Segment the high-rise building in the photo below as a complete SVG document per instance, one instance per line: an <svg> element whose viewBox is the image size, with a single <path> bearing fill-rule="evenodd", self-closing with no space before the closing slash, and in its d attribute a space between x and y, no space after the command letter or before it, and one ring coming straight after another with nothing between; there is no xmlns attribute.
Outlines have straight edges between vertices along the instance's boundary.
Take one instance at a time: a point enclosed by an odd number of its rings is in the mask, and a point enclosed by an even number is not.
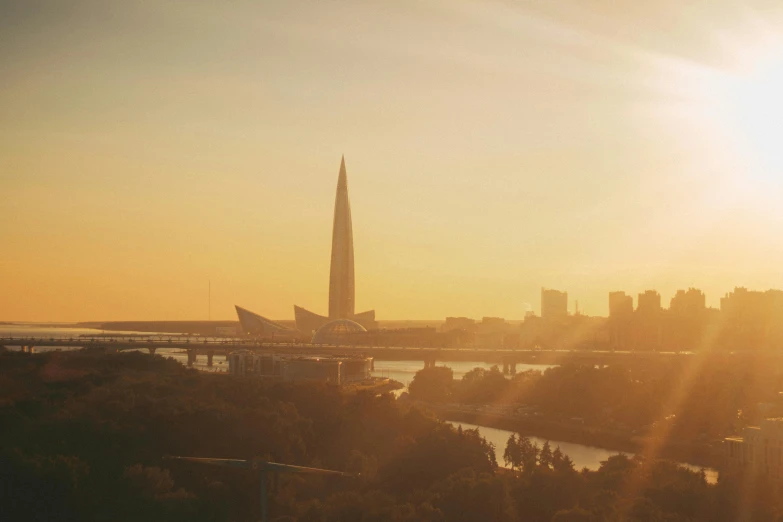
<svg viewBox="0 0 783 522"><path fill-rule="evenodd" d="M661 296L656 290L648 290L643 293L638 294L637 311L642 314L648 314L660 312L662 308L661 305Z"/></svg>
<svg viewBox="0 0 783 522"><path fill-rule="evenodd" d="M568 301L567 292L561 292L557 290L542 288L541 293L541 314L542 318L551 320L558 319L563 319L567 317L567 305Z"/></svg>
<svg viewBox="0 0 783 522"><path fill-rule="evenodd" d="M780 346L783 341L783 327L779 319L783 314L783 292L776 290L770 290L763 292L750 290L740 287L725 295L720 301L721 321L723 332L722 340L727 348L741 347L745 349L770 349Z"/></svg>
<svg viewBox="0 0 783 522"><path fill-rule="evenodd" d="M706 311L706 296L702 291L695 288L690 288L686 291L682 290L678 290L672 299L670 305L670 309L673 313L684 314L698 314Z"/></svg>
<svg viewBox="0 0 783 522"><path fill-rule="evenodd" d="M299 306L294 306L296 329L303 334L311 334L331 321L340 320L352 320L368 330L376 329L375 310L355 314L354 256L351 212L348 194L347 177L344 156L341 160L337 186L333 221L329 292L329 312L327 317L309 311ZM264 324L263 333L276 329L277 323L237 307L237 311L241 321L245 319L243 323ZM257 318L254 322L248 320L251 314Z"/></svg>
<svg viewBox="0 0 783 522"><path fill-rule="evenodd" d="M638 295L637 307L635 314L635 320L632 327L632 348L640 350L656 350L660 349L662 339L664 315L661 303L661 296L656 290L648 290Z"/></svg>
<svg viewBox="0 0 783 522"><path fill-rule="evenodd" d="M610 345L614 348L628 349L631 339L631 319L633 315L633 298L621 291L616 291L608 293L609 309L609 318L608 322L610 338Z"/></svg>
<svg viewBox="0 0 783 522"><path fill-rule="evenodd" d="M633 301L632 296L626 295L625 292L619 291L609 293L609 318L626 318L631 316L633 312Z"/></svg>
<svg viewBox="0 0 783 522"><path fill-rule="evenodd" d="M354 305L355 293L353 241L350 203L348 195L347 179L344 156L341 161L337 187L334 212L332 242L329 294L329 320L353 318L355 309Z"/></svg>
<svg viewBox="0 0 783 522"><path fill-rule="evenodd" d="M703 292L693 287L686 290L678 290L672 299L667 313L665 337L663 343L667 348L675 350L700 350L706 347L704 343L710 340L706 335L711 313L706 306L706 298Z"/></svg>

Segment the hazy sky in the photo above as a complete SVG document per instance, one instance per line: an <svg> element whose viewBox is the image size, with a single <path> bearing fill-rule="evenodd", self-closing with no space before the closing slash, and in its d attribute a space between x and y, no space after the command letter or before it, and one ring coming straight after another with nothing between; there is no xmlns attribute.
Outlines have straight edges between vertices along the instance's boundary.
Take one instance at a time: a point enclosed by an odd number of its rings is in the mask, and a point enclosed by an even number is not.
<svg viewBox="0 0 783 522"><path fill-rule="evenodd" d="M781 3L714 0L708 2L576 0L504 1L231 1L0 1L0 320L207 319L207 281L212 281L212 319L234 319L234 303L275 319L293 318L293 304L326 314L332 213L340 156L345 153L354 225L357 311L375 307L379 319L501 316L518 320L530 306L538 312L541 286L567 290L588 314L606 314L608 291L659 289L666 304L677 288L702 287L711 305L737 284L755 288L783 287L782 186L783 57Z"/></svg>

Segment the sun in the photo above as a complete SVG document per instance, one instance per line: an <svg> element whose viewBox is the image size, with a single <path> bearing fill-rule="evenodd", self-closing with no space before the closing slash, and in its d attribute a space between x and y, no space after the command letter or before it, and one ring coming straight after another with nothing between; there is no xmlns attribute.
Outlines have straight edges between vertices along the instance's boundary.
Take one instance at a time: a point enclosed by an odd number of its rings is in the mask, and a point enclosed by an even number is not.
<svg viewBox="0 0 783 522"><path fill-rule="evenodd" d="M783 50L779 55L772 59L761 60L746 70L722 76L714 86L719 104L720 117L730 140L734 143L741 155L742 161L753 180L768 185L783 187Z"/></svg>

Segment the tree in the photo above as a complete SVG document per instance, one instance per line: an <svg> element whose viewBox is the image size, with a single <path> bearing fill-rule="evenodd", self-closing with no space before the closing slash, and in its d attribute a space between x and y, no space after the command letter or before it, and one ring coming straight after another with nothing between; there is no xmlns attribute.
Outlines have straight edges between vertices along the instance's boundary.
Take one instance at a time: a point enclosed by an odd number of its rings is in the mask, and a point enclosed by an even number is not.
<svg viewBox="0 0 783 522"><path fill-rule="evenodd" d="M548 439L543 445L540 452L539 457L539 465L545 469L549 469L552 467L553 459L553 455Z"/></svg>
<svg viewBox="0 0 783 522"><path fill-rule="evenodd" d="M515 470L521 468L522 462L520 448L517 439L516 434L512 432L507 441L503 456L505 464L511 466L511 468Z"/></svg>
<svg viewBox="0 0 783 522"><path fill-rule="evenodd" d="M537 445L528 438L524 437L519 437L518 442L522 469L527 473L532 473L536 468L538 464L538 456L540 451Z"/></svg>
<svg viewBox="0 0 783 522"><path fill-rule="evenodd" d="M453 372L451 368L439 366L420 369L415 375L409 387L410 394L413 399L430 402L445 402L450 398L453 385Z"/></svg>
<svg viewBox="0 0 783 522"><path fill-rule="evenodd" d="M553 469L557 472L567 472L574 471L574 465L571 459L568 455L563 454L558 445L552 455L552 463Z"/></svg>

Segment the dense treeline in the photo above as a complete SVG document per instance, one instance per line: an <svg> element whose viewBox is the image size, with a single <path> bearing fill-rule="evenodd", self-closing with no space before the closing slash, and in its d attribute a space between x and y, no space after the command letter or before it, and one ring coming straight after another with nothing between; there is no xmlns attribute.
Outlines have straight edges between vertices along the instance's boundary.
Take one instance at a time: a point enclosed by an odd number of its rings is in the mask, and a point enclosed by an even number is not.
<svg viewBox="0 0 783 522"><path fill-rule="evenodd" d="M589 424L637 433L663 431L671 438L683 441L700 442L714 441L739 432L746 425L756 423L764 416L779 415L778 392L783 390L783 379L777 365L771 365L751 356L725 357L694 356L677 359L656 359L638 367L569 365L550 368L543 372L527 371L506 379L496 367L489 370L477 368L465 374L461 380L455 380L450 369L442 367L427 368L417 373L410 387L412 398L429 402L472 404L492 404L527 405L551 418L569 419L577 417ZM769 404L768 411L760 411L759 405Z"/></svg>
<svg viewBox="0 0 783 522"><path fill-rule="evenodd" d="M455 429L394 400L392 396L344 395L335 387L313 384L266 384L260 381L197 373L170 360L138 353L110 355L83 353L0 354L0 503L3 520L174 520L245 521L258 519L258 478L253 473L164 460L166 455L265 459L362 473L357 479L274 475L269 486L271 520L295 522L446 521L655 520L729 520L745 506L759 520L774 520L782 512L778 498L766 489L764 499L735 496L729 482L708 486L703 476L665 463L648 463L616 456L595 472L576 471L565 456L527 455L514 473L498 470L493 447L473 431Z"/></svg>

